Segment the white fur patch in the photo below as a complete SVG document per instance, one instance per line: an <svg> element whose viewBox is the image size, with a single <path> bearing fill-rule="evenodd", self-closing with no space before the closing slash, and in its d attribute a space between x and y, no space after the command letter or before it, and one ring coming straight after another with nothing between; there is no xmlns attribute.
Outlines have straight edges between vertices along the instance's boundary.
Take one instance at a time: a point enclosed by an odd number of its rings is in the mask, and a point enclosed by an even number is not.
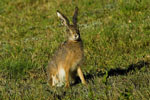
<svg viewBox="0 0 150 100"><path fill-rule="evenodd" d="M62 67L58 72L56 76L52 76L52 81L53 79L52 86L53 86L57 85L55 86L60 87L64 85L65 83L65 78L66 74L65 76L65 71Z"/></svg>
<svg viewBox="0 0 150 100"><path fill-rule="evenodd" d="M59 77L60 81L63 80L64 80L65 76L65 71L62 67L59 71Z"/></svg>

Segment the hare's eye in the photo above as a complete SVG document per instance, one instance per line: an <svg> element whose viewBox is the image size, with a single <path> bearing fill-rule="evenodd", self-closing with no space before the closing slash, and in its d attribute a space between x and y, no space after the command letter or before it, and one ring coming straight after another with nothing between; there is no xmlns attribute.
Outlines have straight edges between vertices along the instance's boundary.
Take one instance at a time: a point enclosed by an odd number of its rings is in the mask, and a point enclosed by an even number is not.
<svg viewBox="0 0 150 100"><path fill-rule="evenodd" d="M78 38L78 34L75 34L75 38Z"/></svg>

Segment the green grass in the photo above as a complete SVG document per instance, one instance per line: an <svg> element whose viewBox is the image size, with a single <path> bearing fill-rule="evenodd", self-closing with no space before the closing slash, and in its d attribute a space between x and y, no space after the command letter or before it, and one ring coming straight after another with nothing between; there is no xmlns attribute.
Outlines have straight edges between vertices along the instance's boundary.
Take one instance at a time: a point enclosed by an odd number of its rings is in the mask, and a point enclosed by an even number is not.
<svg viewBox="0 0 150 100"><path fill-rule="evenodd" d="M81 1L65 0L54 1L46 0L1 0L0 3L0 100L55 100L59 99L64 100L149 100L150 96L150 5L150 0L79 0ZM81 67L88 82L88 87L83 86L80 82L68 89L63 88L50 88L47 84L47 79L45 70L50 58L58 47L61 42L65 41L65 28L61 24L56 14L56 10L59 10L69 17L70 20L76 6L79 6L79 11L78 22L82 39L84 43L84 48L85 56L84 63Z"/></svg>

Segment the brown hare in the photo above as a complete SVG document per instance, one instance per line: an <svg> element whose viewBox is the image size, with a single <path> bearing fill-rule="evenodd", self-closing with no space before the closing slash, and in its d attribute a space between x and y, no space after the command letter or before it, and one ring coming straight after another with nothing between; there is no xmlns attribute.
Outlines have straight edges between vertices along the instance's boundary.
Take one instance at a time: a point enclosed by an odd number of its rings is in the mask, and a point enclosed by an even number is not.
<svg viewBox="0 0 150 100"><path fill-rule="evenodd" d="M86 82L84 78L83 74L79 65L82 60L84 55L83 50L83 45L82 41L80 37L80 33L78 28L77 25L77 21L78 9L76 6L75 11L73 17L73 25L70 25L68 18L61 13L62 12L57 11L57 14L59 18L63 21L63 23L66 27L67 28L68 40L62 44L58 50L56 52L52 58L49 64L48 65L47 69L48 81L51 86L55 86L59 87L65 84L66 87L68 87L70 86L69 79L70 78L74 79L77 74L80 78L82 83L85 84L86 84Z"/></svg>

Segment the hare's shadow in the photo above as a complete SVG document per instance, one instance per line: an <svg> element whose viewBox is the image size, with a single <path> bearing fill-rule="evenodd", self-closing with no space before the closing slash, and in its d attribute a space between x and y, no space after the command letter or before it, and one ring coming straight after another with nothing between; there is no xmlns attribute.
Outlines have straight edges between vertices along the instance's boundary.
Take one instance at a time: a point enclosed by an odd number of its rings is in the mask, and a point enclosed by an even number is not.
<svg viewBox="0 0 150 100"><path fill-rule="evenodd" d="M145 66L148 66L149 68L150 63L149 62L141 61L137 62L139 63L129 65L127 69L122 69L118 68L109 70L108 75L109 76L121 75L125 75L130 72L132 71L139 70Z"/></svg>
<svg viewBox="0 0 150 100"><path fill-rule="evenodd" d="M146 66L150 67L149 64L150 66L150 62L140 61L135 64L132 64L130 65L125 69L118 68L114 69L110 69L108 72L108 76L106 77L121 75L125 75L130 72L133 71L137 70L135 69L139 70L145 66ZM88 81L94 78L95 77L101 77L105 75L106 73L99 72L97 73L90 73L86 75L85 74L85 79ZM80 80L78 76L76 79L76 82L73 84L71 85L74 85L80 83Z"/></svg>

